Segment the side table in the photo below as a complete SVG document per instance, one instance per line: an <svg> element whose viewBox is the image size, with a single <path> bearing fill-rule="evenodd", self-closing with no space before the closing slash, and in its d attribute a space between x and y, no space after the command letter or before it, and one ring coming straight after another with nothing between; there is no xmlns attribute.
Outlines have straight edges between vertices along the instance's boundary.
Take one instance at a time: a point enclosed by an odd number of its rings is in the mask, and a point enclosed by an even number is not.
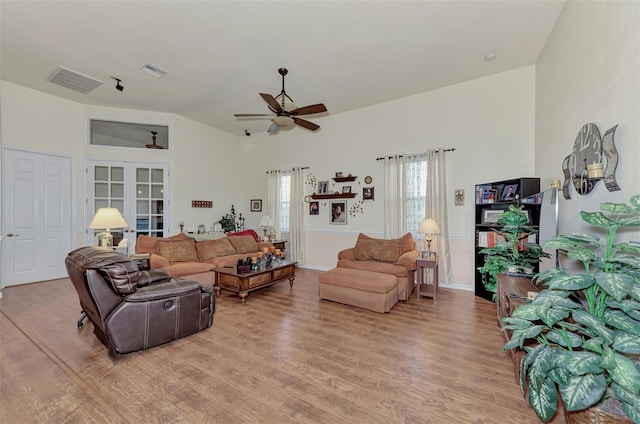
<svg viewBox="0 0 640 424"><path fill-rule="evenodd" d="M285 248L286 240L273 240L275 241L271 241L271 242L276 249L285 250L286 250Z"/></svg>
<svg viewBox="0 0 640 424"><path fill-rule="evenodd" d="M130 259L136 262L140 271L147 270L151 269L150 268L150 255L148 254L133 254L129 256Z"/></svg>
<svg viewBox="0 0 640 424"><path fill-rule="evenodd" d="M416 262L417 270L417 274L416 278L417 282L416 292L416 296L419 300L423 296L433 297L434 301L437 297L438 281L438 264L437 257L418 258Z"/></svg>

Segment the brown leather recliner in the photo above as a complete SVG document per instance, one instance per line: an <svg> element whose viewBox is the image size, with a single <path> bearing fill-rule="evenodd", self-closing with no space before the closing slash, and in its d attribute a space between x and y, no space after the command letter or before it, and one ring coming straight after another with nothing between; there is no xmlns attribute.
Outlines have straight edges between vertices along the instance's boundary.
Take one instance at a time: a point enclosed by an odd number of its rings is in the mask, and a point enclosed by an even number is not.
<svg viewBox="0 0 640 424"><path fill-rule="evenodd" d="M212 288L206 287L195 281L172 278L164 270L139 271L137 263L125 256L114 251L93 247L82 247L69 253L65 261L68 274L79 296L81 307L94 325L94 333L109 350L109 354L113 361L117 362L117 355L146 349L204 330L212 325L215 308L215 298Z"/></svg>

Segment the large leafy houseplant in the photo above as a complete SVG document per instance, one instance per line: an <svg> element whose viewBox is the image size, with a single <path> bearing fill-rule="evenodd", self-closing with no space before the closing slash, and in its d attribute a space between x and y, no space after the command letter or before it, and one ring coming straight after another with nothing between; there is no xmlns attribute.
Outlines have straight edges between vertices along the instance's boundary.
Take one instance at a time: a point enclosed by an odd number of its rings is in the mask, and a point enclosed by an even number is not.
<svg viewBox="0 0 640 424"><path fill-rule="evenodd" d="M489 292L496 293L497 274L509 272L521 272L532 273L543 257L551 257L536 243L525 242L531 235L536 233L535 229L529 225L529 214L520 206L510 205L508 209L503 212L497 222L502 227L492 230L503 237L505 241L496 241L495 246L482 249L479 253L487 255L484 265L479 268L485 287Z"/></svg>
<svg viewBox="0 0 640 424"><path fill-rule="evenodd" d="M579 411L597 405L598 409L604 404L619 404L626 415L636 424L640 423L640 241L616 242L616 236L621 227L637 231L640 226L640 194L630 198L630 204L618 203L601 203L599 212L580 212L584 221L604 231L606 236L602 241L596 235L575 233L557 236L545 244L545 248L563 250L580 268L579 272L571 272L564 268L547 270L537 277L548 286L531 303L520 306L508 317L503 319L503 329L513 331L504 349L524 347L526 353L521 363L521 389L541 420L548 422L556 413L559 393L567 411Z"/></svg>

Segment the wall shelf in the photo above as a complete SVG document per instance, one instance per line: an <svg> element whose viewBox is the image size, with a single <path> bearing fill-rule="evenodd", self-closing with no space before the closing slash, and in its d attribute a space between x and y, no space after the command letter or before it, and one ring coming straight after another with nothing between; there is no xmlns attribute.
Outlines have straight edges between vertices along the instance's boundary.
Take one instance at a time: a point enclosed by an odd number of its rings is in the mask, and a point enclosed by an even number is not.
<svg viewBox="0 0 640 424"><path fill-rule="evenodd" d="M327 199L346 198L353 198L358 194L354 193L344 193L342 194L313 194L312 193L311 198L315 200Z"/></svg>
<svg viewBox="0 0 640 424"><path fill-rule="evenodd" d="M336 182L340 183L343 182L350 182L354 181L359 177L355 176L350 176L352 177L333 177L332 179Z"/></svg>

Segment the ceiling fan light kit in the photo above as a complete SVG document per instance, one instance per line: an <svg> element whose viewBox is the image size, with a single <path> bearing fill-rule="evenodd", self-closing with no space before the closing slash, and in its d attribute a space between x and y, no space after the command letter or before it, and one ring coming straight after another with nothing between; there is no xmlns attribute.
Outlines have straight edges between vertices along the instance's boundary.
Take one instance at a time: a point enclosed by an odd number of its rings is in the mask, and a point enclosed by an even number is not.
<svg viewBox="0 0 640 424"><path fill-rule="evenodd" d="M267 104L269 109L274 114L234 114L235 117L245 118L254 117L270 117L276 115L271 119L272 124L266 132L273 133L278 131L280 127L289 127L295 125L301 126L312 131L318 130L321 127L309 121L297 117L297 116L321 113L327 111L325 105L321 103L298 108L285 91L284 79L288 72L287 68L280 68L278 71L282 78L282 89L279 95L275 97L266 93L259 93L260 95Z"/></svg>

